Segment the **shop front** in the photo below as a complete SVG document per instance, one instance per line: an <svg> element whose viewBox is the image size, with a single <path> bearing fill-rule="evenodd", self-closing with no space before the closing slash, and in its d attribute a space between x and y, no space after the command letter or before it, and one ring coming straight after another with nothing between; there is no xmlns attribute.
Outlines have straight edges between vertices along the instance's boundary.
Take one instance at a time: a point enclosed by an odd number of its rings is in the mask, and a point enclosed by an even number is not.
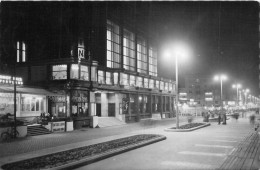
<svg viewBox="0 0 260 170"><path fill-rule="evenodd" d="M16 88L16 117L23 119L25 119L30 122L31 121L37 117L41 116L42 113L48 113L48 96L51 96L58 95L45 89L37 88L35 88L20 86ZM0 114L3 115L9 113L14 116L14 89L13 85L1 85L0 88Z"/></svg>
<svg viewBox="0 0 260 170"><path fill-rule="evenodd" d="M88 91L78 90L72 90L71 93L71 109L72 117L85 117L89 116L88 113Z"/></svg>

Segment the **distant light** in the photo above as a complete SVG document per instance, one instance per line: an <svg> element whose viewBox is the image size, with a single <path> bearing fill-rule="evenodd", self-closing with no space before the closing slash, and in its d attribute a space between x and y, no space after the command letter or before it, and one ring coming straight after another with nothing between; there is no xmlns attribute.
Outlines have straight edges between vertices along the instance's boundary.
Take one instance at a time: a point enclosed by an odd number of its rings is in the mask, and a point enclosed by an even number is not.
<svg viewBox="0 0 260 170"><path fill-rule="evenodd" d="M214 76L214 80L217 81L221 79L222 80L226 80L227 78L227 76L222 74L222 75L219 76L219 75Z"/></svg>
<svg viewBox="0 0 260 170"><path fill-rule="evenodd" d="M225 75L221 75L221 79L224 80L228 79L227 78L227 76Z"/></svg>
<svg viewBox="0 0 260 170"><path fill-rule="evenodd" d="M233 83L232 88L241 88L242 87L241 84L234 84Z"/></svg>

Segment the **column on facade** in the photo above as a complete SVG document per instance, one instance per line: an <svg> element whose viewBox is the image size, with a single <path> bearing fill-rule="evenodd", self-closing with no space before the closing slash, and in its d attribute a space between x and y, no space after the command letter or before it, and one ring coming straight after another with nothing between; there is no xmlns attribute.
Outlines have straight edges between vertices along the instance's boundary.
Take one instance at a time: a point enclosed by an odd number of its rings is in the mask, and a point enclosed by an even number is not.
<svg viewBox="0 0 260 170"><path fill-rule="evenodd" d="M107 93L102 92L101 95L101 116L104 117L108 117L108 98Z"/></svg>
<svg viewBox="0 0 260 170"><path fill-rule="evenodd" d="M137 113L136 114L137 118L136 116L138 123L140 120L140 113L139 109L141 101L139 101L139 94L137 91L137 96L135 102L136 103L138 108L136 110Z"/></svg>
<svg viewBox="0 0 260 170"><path fill-rule="evenodd" d="M151 97L153 97L151 93L150 95L150 100L148 100L149 104L150 104L149 107L150 111L149 109L150 117L152 117L152 108L153 98Z"/></svg>
<svg viewBox="0 0 260 170"><path fill-rule="evenodd" d="M89 90L89 105L88 106L89 116L94 116L96 114L95 111L95 106L96 108L95 103L95 93L94 92L90 92Z"/></svg>

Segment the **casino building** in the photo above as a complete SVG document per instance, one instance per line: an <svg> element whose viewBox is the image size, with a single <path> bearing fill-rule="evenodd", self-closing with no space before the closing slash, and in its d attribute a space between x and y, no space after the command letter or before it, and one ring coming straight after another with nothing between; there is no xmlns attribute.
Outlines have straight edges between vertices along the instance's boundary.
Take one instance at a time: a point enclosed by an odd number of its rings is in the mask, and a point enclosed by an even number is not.
<svg viewBox="0 0 260 170"><path fill-rule="evenodd" d="M139 121L146 118L168 118L174 116L175 82L159 76L158 69L158 63L159 53L156 33L149 31L152 24L148 18L151 6L127 2L36 2L2 2L2 30L3 44L1 50L2 60L8 64L16 66L16 75L22 77L24 86L31 86L41 88L49 92L45 94L46 100L46 112L57 117L71 117L75 119L84 121L93 116L114 118L126 123ZM32 113L25 110L21 116L40 116L38 112Z"/></svg>

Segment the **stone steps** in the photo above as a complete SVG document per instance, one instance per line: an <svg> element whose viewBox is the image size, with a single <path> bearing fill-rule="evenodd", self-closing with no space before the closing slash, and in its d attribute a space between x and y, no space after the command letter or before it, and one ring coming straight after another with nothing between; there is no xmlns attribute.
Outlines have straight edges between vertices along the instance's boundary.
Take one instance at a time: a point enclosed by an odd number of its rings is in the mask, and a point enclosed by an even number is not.
<svg viewBox="0 0 260 170"><path fill-rule="evenodd" d="M50 134L51 132L47 129L44 127L40 125L29 125L27 128L27 136L34 136L41 135Z"/></svg>

